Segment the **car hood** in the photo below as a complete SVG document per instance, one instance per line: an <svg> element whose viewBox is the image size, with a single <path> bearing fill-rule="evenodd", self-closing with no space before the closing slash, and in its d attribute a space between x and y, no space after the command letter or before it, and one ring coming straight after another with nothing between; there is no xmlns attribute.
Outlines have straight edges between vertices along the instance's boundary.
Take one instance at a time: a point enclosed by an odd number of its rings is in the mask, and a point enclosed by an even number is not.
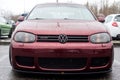
<svg viewBox="0 0 120 80"><path fill-rule="evenodd" d="M99 22L95 21L85 21L81 20L83 21L77 20L27 20L21 23L17 26L16 31L22 31L20 30L30 32L36 34L60 34L75 35L88 35L101 32L106 32L106 30L103 24Z"/></svg>

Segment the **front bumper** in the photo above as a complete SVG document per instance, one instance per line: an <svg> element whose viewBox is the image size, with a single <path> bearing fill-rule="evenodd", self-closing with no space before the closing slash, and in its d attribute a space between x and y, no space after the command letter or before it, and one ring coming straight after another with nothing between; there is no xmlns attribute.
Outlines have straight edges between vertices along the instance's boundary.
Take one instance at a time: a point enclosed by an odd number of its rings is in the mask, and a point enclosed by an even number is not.
<svg viewBox="0 0 120 80"><path fill-rule="evenodd" d="M21 71L25 72L28 71L36 72L45 73L49 72L59 74L61 73L62 75L62 72L67 74L72 73L84 73L91 72L89 73L104 72L109 71L111 68L113 60L113 48L112 43L104 44L100 44L82 43L77 44L73 43L68 43L64 44L56 43L52 44L54 43L30 43L26 44L22 43L15 43L14 41L14 45L13 43L10 48L11 62L13 69L18 70L16 71ZM80 63L75 63L75 59L79 59L80 61ZM53 62L52 59L58 60L59 58L58 64L57 62ZM42 62L39 62L41 58L44 59ZM82 61L83 57L85 60L86 61ZM57 67L55 66L49 66L52 65L57 65ZM48 61L50 62L44 61L46 60L49 59ZM72 66L72 62L74 62L73 64ZM47 65L48 63L50 65ZM67 61L68 61L68 65L67 62ZM46 65L43 64L45 63ZM78 66L81 65L83 66ZM69 60L65 60L67 59ZM64 63L65 61L65 65ZM74 65L76 66L73 66ZM61 67L58 67L59 66Z"/></svg>
<svg viewBox="0 0 120 80"><path fill-rule="evenodd" d="M0 29L0 36L8 36L10 31L10 29Z"/></svg>

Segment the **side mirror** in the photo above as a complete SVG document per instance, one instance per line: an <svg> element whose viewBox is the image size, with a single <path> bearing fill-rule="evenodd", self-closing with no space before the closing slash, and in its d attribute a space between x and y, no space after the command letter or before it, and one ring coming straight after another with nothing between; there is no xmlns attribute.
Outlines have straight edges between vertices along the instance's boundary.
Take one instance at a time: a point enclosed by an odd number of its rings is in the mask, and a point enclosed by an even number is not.
<svg viewBox="0 0 120 80"><path fill-rule="evenodd" d="M97 18L99 22L104 23L105 21L105 15L101 13L97 15Z"/></svg>
<svg viewBox="0 0 120 80"><path fill-rule="evenodd" d="M24 16L19 16L18 19L19 23L20 22L24 21Z"/></svg>
<svg viewBox="0 0 120 80"><path fill-rule="evenodd" d="M102 23L106 22L105 21L105 18L103 17L98 17L98 21Z"/></svg>

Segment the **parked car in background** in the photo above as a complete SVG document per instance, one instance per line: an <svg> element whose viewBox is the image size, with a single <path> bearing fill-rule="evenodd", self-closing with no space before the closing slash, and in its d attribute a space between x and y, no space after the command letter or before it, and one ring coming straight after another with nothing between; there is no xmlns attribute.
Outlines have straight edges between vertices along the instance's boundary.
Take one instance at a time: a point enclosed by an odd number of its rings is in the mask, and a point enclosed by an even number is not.
<svg viewBox="0 0 120 80"><path fill-rule="evenodd" d="M86 74L99 73L103 73L110 72L112 68L113 56L113 45L111 41L111 38L107 30L103 24L99 22L98 21L96 17L89 10L89 9L82 5L77 4L61 3L51 3L47 4L40 4L35 7L23 22L20 23L16 28L11 39L9 55L10 62L14 71L21 72L33 73L50 74Z"/></svg>
<svg viewBox="0 0 120 80"><path fill-rule="evenodd" d="M11 38L12 32L13 32L13 28L15 23L16 22L12 20L8 20L8 23L12 26L9 33L8 37Z"/></svg>
<svg viewBox="0 0 120 80"><path fill-rule="evenodd" d="M101 13L97 15L97 18L99 22L104 23L105 21L105 15Z"/></svg>
<svg viewBox="0 0 120 80"><path fill-rule="evenodd" d="M23 20L24 22L24 18L28 15L28 13L24 13L22 14L18 17L18 18L16 23L12 24L12 28L11 28L9 37L11 37L13 32L18 24L22 22Z"/></svg>
<svg viewBox="0 0 120 80"><path fill-rule="evenodd" d="M105 22L104 23L106 26L109 32L113 39L120 39L120 14L110 14L112 15L108 15L105 19Z"/></svg>
<svg viewBox="0 0 120 80"><path fill-rule="evenodd" d="M18 18L16 23L15 24L16 27L20 22L24 21L24 19L28 14L29 13L25 13L21 14Z"/></svg>
<svg viewBox="0 0 120 80"><path fill-rule="evenodd" d="M9 22L8 20L3 17L0 17L0 38L3 36L8 36L9 38L11 27L12 29L12 26Z"/></svg>

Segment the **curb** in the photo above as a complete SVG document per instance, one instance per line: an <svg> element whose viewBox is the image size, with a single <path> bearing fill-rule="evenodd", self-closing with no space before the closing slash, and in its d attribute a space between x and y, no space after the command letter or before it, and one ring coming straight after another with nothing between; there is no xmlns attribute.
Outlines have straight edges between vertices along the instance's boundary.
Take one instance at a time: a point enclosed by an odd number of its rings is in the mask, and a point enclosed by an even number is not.
<svg viewBox="0 0 120 80"><path fill-rule="evenodd" d="M10 39L0 39L0 45L9 45L10 43Z"/></svg>

